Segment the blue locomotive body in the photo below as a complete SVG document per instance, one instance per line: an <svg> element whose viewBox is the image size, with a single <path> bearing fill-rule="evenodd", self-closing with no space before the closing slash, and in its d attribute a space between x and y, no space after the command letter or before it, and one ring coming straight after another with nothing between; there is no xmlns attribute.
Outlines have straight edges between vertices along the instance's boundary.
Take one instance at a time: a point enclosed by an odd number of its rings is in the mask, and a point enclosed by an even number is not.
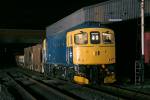
<svg viewBox="0 0 150 100"><path fill-rule="evenodd" d="M85 22L81 24L71 28L62 32L58 33L51 33L48 31L48 27L46 31L47 48L47 55L46 53L47 57L46 55L47 59L46 64L52 64L61 65L68 66L68 67L72 65L73 65L72 56L74 56L69 54L69 56L67 56L68 50L67 46L66 45L66 36L67 32L78 29L87 28L96 28L101 27L101 28L105 26L103 25L98 22ZM73 51L69 49L70 51L68 52L72 54L71 52ZM68 59L70 59L69 61L68 63Z"/></svg>
<svg viewBox="0 0 150 100"><path fill-rule="evenodd" d="M63 65L67 65L66 60L66 33L62 32L64 33L60 33L56 35L51 36L47 36L47 64L56 64Z"/></svg>
<svg viewBox="0 0 150 100"><path fill-rule="evenodd" d="M90 79L95 80L92 82L96 81L97 84L101 79L99 76L104 76L102 75L96 75L93 73L97 72L98 74L100 70L103 71L103 69L108 69L110 64L112 64L115 62L114 57L114 44L113 42L108 44L103 43L102 40L103 38L104 42L106 37L111 38L110 42L111 41L113 41L113 31L107 28L103 25L98 22L92 22L88 21L68 29L64 29L63 31L59 31L55 33L55 31L51 30L52 27L50 26L50 30L47 26L46 33L46 42L47 40L46 47L46 61L44 65L44 71L46 75L54 77L64 78L68 80L73 80L80 84L89 84ZM115 82L115 75L113 71L111 75L108 73L110 75L105 76L105 81L103 80L106 83L111 83ZM102 52L108 50L102 54L99 53ZM101 72L103 73L101 74L105 73L107 72ZM88 71L89 72L91 73L89 75ZM103 46L103 48L100 47ZM112 50L109 49L112 48ZM97 41L99 42L94 42Z"/></svg>

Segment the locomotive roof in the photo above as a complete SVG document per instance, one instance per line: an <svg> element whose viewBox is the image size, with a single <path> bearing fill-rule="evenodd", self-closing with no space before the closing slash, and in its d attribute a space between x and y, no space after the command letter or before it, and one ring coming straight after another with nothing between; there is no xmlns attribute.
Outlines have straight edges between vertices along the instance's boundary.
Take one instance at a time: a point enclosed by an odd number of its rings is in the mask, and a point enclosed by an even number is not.
<svg viewBox="0 0 150 100"><path fill-rule="evenodd" d="M58 33L64 31L81 24L88 21L92 22L99 22L104 24L117 22L118 21L123 21L131 19L135 19L140 17L140 0L111 0L109 1L108 1L94 5L86 7L84 7L73 13L66 17L47 27L46 30L47 34L53 34ZM150 15L150 9L149 4L150 6L150 0L145 0L145 15L148 16Z"/></svg>

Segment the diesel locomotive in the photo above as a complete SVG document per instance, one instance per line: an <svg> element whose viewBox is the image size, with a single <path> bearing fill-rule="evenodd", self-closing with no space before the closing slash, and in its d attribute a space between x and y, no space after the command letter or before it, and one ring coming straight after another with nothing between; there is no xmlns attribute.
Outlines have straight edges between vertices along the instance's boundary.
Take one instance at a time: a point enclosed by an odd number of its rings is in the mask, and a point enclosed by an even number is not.
<svg viewBox="0 0 150 100"><path fill-rule="evenodd" d="M44 73L49 76L53 76L59 78L63 78L67 80L73 80L78 83L80 84L101 83L113 83L116 81L115 74L115 39L113 30L103 27L89 27L85 26L87 27L83 27L72 29L71 30L55 34L56 35L49 35L48 31L45 36L47 36L46 41L44 44L46 48L44 52L47 52L45 53L44 62Z"/></svg>
<svg viewBox="0 0 150 100"><path fill-rule="evenodd" d="M97 4L99 5L87 6L89 7L84 7L71 14L51 25L46 27L46 38L41 45L42 46L36 47L39 49L35 49L32 47L28 49L24 56L26 58L28 58L28 61L25 60L25 67L29 66L29 69L36 70L43 73L48 76L59 78L62 78L68 80L73 80L78 83L80 84L101 83L113 83L116 81L115 74L115 64L116 60L115 53L115 40L114 31L107 26L110 22L108 19L109 15L113 17L107 10L113 10L107 5L103 4L105 5ZM114 4L115 3L110 2L110 4ZM117 3L121 3L118 0ZM41 60L36 60L39 58ZM31 62L29 63L31 64L27 63L26 62ZM39 52L39 56L37 56L38 54Z"/></svg>
<svg viewBox="0 0 150 100"><path fill-rule="evenodd" d="M71 80L79 84L87 84L94 83L98 84L103 83L113 83L116 81L115 74L115 39L113 30L109 29L110 28L95 26L91 25L90 27L81 25L83 26L82 27L78 27L64 32L58 33L54 35L49 35L48 31L46 34L46 37L41 44L38 44L34 46L28 47L24 49L24 55L18 55L16 56L16 60L18 65L33 71L35 71L43 73L47 76L66 79L67 80Z"/></svg>

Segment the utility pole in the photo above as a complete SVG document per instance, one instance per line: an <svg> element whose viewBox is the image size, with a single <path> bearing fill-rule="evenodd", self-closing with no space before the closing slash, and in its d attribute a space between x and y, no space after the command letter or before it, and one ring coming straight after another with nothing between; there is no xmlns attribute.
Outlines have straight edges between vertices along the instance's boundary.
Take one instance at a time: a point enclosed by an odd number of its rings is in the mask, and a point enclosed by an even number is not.
<svg viewBox="0 0 150 100"><path fill-rule="evenodd" d="M142 76L141 75L142 79L142 82L144 82L144 0L141 0L141 53L142 51L141 60L141 64L142 70L141 68L142 74L141 72Z"/></svg>
<svg viewBox="0 0 150 100"><path fill-rule="evenodd" d="M141 45L142 49L141 47L142 54L142 57L144 57L144 0L141 0Z"/></svg>
<svg viewBox="0 0 150 100"><path fill-rule="evenodd" d="M141 55L140 60L135 62L135 85L142 85L140 84L144 82L144 0L141 0L140 3L140 7L141 11L140 9L141 13L140 11L141 15Z"/></svg>

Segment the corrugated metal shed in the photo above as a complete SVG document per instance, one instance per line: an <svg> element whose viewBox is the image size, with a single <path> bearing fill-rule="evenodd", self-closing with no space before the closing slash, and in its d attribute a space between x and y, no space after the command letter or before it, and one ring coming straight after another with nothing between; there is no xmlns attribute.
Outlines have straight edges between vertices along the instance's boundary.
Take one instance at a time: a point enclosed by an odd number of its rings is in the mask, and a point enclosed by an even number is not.
<svg viewBox="0 0 150 100"><path fill-rule="evenodd" d="M107 2L106 2L91 6L87 7L84 8L86 16L85 14L85 20L88 21L96 21L104 23L110 23L112 19L113 20L119 19L124 20L126 20L136 18L140 16L140 2L139 4L138 0L111 0Z"/></svg>
<svg viewBox="0 0 150 100"><path fill-rule="evenodd" d="M134 19L140 17L140 0L111 0L106 2L105 2L90 6L86 7L83 8L75 12L59 21L47 27L46 30L47 34L52 34L59 33L61 32L69 29L85 22L95 22L106 23L110 23L117 22L113 20L123 21L125 20ZM150 5L150 0L145 0L145 14L148 15L150 14L150 10L149 3Z"/></svg>
<svg viewBox="0 0 150 100"><path fill-rule="evenodd" d="M145 0L145 14L146 16L150 16L150 0Z"/></svg>
<svg viewBox="0 0 150 100"><path fill-rule="evenodd" d="M68 30L67 29L82 23L85 22L85 16L84 18L85 14L83 9L81 9L64 18L57 22L52 25L48 26L46 30L46 33L56 33L64 30Z"/></svg>

